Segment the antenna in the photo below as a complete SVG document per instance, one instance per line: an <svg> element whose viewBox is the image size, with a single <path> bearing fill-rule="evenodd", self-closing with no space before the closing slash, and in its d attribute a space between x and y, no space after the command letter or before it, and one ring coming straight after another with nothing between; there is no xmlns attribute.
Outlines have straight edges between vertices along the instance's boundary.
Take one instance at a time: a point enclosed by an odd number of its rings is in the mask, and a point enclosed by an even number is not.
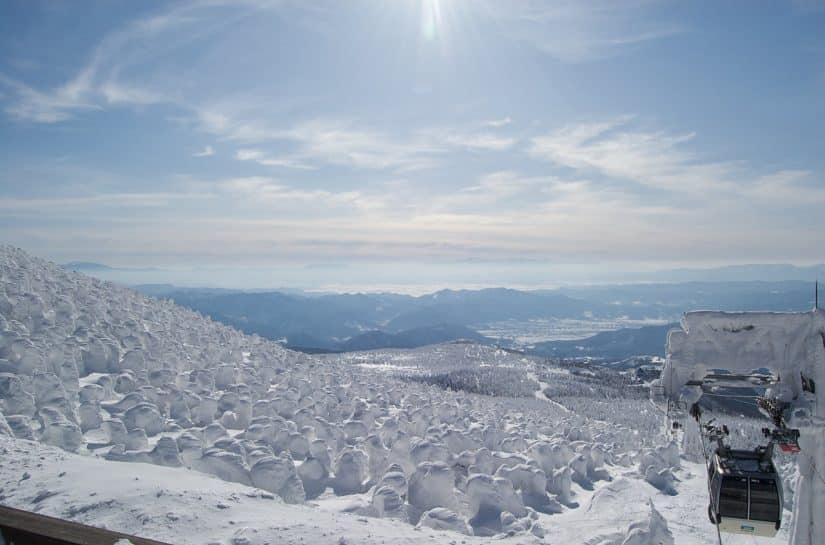
<svg viewBox="0 0 825 545"><path fill-rule="evenodd" d="M819 301L818 296L818 277L815 281L815 305L814 310L818 310L819 309L818 302Z"/></svg>

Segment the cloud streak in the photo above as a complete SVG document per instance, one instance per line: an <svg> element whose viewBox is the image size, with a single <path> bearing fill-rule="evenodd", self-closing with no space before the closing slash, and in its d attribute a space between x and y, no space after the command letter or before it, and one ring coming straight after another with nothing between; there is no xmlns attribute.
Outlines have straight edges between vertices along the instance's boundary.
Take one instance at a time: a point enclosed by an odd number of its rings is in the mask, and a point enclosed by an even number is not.
<svg viewBox="0 0 825 545"><path fill-rule="evenodd" d="M8 237L44 231L43 222L53 223L52 236L70 238L80 247L119 242L144 256L161 247L169 255L263 255L275 258L452 259L655 259L695 253L698 260L734 249L753 256L795 250L825 229L825 195L816 160L793 164L805 151L788 144L772 157L748 156L747 137L736 143L743 158L710 152L707 137L719 128L703 119L681 127L667 109L617 117L609 112L635 111L641 102L631 91L640 82L623 80L617 93L589 92L587 85L604 84L605 65L574 66L632 52L684 31L656 14L657 2L472 2L444 10L439 37L408 49L397 24L376 30L339 16L348 4L331 3L306 22L297 14L304 2L244 4L240 10L216 0L169 5L102 35L91 50L66 52L80 61L67 71L8 68L0 78L0 104L9 120L10 150L0 177L0 221ZM504 71L484 64L494 48L506 54L526 53ZM381 3L381 16L404 25L397 3ZM26 148L26 130L45 137ZM376 54L368 59L356 55L366 49ZM89 123L59 124L88 117ZM104 142L113 133L126 137Z"/></svg>
<svg viewBox="0 0 825 545"><path fill-rule="evenodd" d="M214 155L214 149L211 145L207 145L202 151L193 153L192 156L195 157L209 157Z"/></svg>
<svg viewBox="0 0 825 545"><path fill-rule="evenodd" d="M0 84L12 92L14 97L4 109L8 115L19 121L50 124L69 120L84 111L99 110L117 106L141 106L165 103L178 104L183 107L190 107L181 98L158 85L150 86L130 81L122 75L158 57L170 48L170 35L181 41L181 35L201 36L217 30L243 16L246 10L276 7L280 3L250 0L233 3L220 0L193 1L177 4L172 8L139 18L104 35L75 75L63 83L52 88L39 90L6 75L0 74ZM233 8L232 14L219 17L214 16L229 5Z"/></svg>
<svg viewBox="0 0 825 545"><path fill-rule="evenodd" d="M745 188L756 189L763 194L783 187L788 195L803 188L798 183L810 173L795 170L792 175L777 173L756 173L743 161L708 161L690 149L696 138L696 133L673 133L633 129L630 125L631 117L623 117L612 120L569 125L547 134L532 138L528 152L532 157L586 174L594 174L631 182L654 189L670 191L677 194L699 196L736 194ZM752 193L744 198L753 197Z"/></svg>
<svg viewBox="0 0 825 545"><path fill-rule="evenodd" d="M485 12L501 26L503 32L516 40L521 41L558 60L567 63L584 63L617 56L636 46L670 37L685 32L684 26L650 17L648 12L660 2L652 0L642 0L618 3L607 0L564 0L546 3L529 0L513 0L504 4L492 0L484 3Z"/></svg>
<svg viewBox="0 0 825 545"><path fill-rule="evenodd" d="M315 169L312 166L304 164L297 160L286 157L273 157L268 155L263 151L259 149L238 149L234 157L240 161L251 161L263 166L274 167L281 167L293 169L308 170Z"/></svg>
<svg viewBox="0 0 825 545"><path fill-rule="evenodd" d="M504 127L512 123L512 119L508 116L503 118L486 121L484 124L485 125L492 128L499 128Z"/></svg>
<svg viewBox="0 0 825 545"><path fill-rule="evenodd" d="M53 211L62 210L76 211L81 210L101 210L101 207L154 208L170 207L174 201L190 200L210 196L190 193L152 192L134 193L110 193L80 196L72 196L41 198L0 198L0 209L10 213L18 212L31 214L43 210Z"/></svg>

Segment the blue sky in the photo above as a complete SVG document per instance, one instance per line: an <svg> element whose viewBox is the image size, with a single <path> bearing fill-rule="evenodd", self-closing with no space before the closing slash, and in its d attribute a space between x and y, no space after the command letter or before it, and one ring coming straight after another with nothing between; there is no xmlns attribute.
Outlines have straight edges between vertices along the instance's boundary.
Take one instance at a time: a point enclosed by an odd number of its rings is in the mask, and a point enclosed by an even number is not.
<svg viewBox="0 0 825 545"><path fill-rule="evenodd" d="M0 223L2 240L57 260L93 260L111 264L180 267L299 267L331 263L378 271L486 263L500 267L644 268L750 262L814 262L825 258L825 4L818 2L548 2L509 0L256 1L214 2L3 2L0 11Z"/></svg>

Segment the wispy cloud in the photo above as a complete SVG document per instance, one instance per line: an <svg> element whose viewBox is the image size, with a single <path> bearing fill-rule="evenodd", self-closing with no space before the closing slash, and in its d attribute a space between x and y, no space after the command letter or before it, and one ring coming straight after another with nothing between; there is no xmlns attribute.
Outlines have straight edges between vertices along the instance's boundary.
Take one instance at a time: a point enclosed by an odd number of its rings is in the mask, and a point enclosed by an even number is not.
<svg viewBox="0 0 825 545"><path fill-rule="evenodd" d="M499 119L490 120L485 122L484 125L494 128L500 128L508 125L512 123L512 119L508 116L503 118Z"/></svg>
<svg viewBox="0 0 825 545"><path fill-rule="evenodd" d="M249 119L235 112L221 111L214 108L199 112L199 128L226 140L262 146L239 149L234 158L243 161L253 161L262 165L306 169L318 164L330 164L358 169L391 170L406 172L431 168L439 165L445 154L454 149L474 151L508 151L519 142L513 137L493 132L468 129L422 128L407 131L402 134L391 134L371 127L345 120L320 118L308 120L286 127L256 119ZM287 142L293 149L287 154L273 154L264 150L262 144Z"/></svg>
<svg viewBox="0 0 825 545"><path fill-rule="evenodd" d="M241 148L234 154L237 160L255 162L262 165L300 169L314 168L321 164L360 169L406 172L431 168L439 164L439 157L448 145L443 134L436 140L429 131L408 131L404 134L393 134L352 121L332 118L309 119L287 125L273 118L266 104L251 106L248 101L241 111L233 105L212 105L197 111L196 127L220 139L250 146ZM288 153L273 153L266 149L274 146L290 148ZM478 145L501 145L498 141L489 140Z"/></svg>
<svg viewBox="0 0 825 545"><path fill-rule="evenodd" d="M235 153L235 158L240 161L252 161L263 166L280 167L305 170L311 170L315 167L304 164L297 160L287 157L273 157L268 155L263 151L259 149L240 149Z"/></svg>
<svg viewBox="0 0 825 545"><path fill-rule="evenodd" d="M756 177L748 191L749 195L764 202L774 205L780 203L786 205L811 205L820 206L825 204L825 187L820 180L816 179L810 171L802 170L783 170L774 173Z"/></svg>
<svg viewBox="0 0 825 545"><path fill-rule="evenodd" d="M86 233L81 227L72 229L71 245L83 240L110 248L111 240L125 240L131 252L153 252L203 257L213 255L215 244L224 242L245 257L269 255L276 246L279 258L346 256L352 258L454 259L483 256L501 259L647 259L653 251L658 259L677 259L686 251L718 256L728 243L751 255L759 255L761 241L795 248L792 229L771 223L764 236L751 229L729 230L731 220L742 226L751 224L752 202L710 202L698 207L683 207L677 202L655 203L619 185L602 183L582 177L530 176L511 169L482 175L475 184L456 191L406 192L403 183L392 183L392 193L376 187L374 191L342 191L294 185L270 176L238 177L197 182L184 180L170 185L171 192L138 194L121 193L59 198L0 200L0 208L9 215L33 218L62 211L76 219L80 210L89 211L95 228ZM773 188L809 182L804 173L784 172L775 179L761 180L760 187ZM189 207L198 196L214 204L205 220L202 207ZM152 216L147 211L175 206L175 213ZM30 231L34 227L19 226L14 232ZM137 229L143 234L138 241L131 234ZM141 213L123 215L120 208ZM667 225L670 236L662 236L663 225ZM99 236L104 230L109 238Z"/></svg>
<svg viewBox="0 0 825 545"><path fill-rule="evenodd" d="M169 100L164 94L154 91L144 89L134 85L128 86L114 80L109 80L99 85L97 91L107 104L112 105L145 105L162 103Z"/></svg>
<svg viewBox="0 0 825 545"><path fill-rule="evenodd" d="M4 111L13 119L38 123L53 123L68 120L76 111L101 109L98 105L80 99L71 87L61 87L51 92L41 92L19 81L0 74L0 83L13 93L14 98L4 107Z"/></svg>
<svg viewBox="0 0 825 545"><path fill-rule="evenodd" d="M103 36L86 60L72 77L59 85L40 90L0 73L0 86L6 87L13 95L3 110L15 120L39 123L54 123L69 120L83 110L104 109L109 106L145 105L179 101L178 97L159 86L153 88L131 81L124 74L146 62L157 58L169 44L163 40L184 27L193 27L195 35L212 32L238 18L244 11L235 9L234 15L213 19L207 24L207 17L223 7L227 2L216 0L202 2L193 0L174 5L172 8L139 18L122 27L114 29ZM250 0L238 3L242 8L255 8L275 6L278 2L257 2Z"/></svg>
<svg viewBox="0 0 825 545"><path fill-rule="evenodd" d="M460 193L467 194L473 194L495 202L505 197L522 194L529 190L535 189L545 185L554 183L554 178L539 176L525 176L515 171L510 170L494 172L481 176L477 185L461 188Z"/></svg>
<svg viewBox="0 0 825 545"><path fill-rule="evenodd" d="M252 103L247 99L239 99L224 101L228 103L202 105L194 108L194 125L199 130L214 135L223 140L253 145L285 138L283 127L276 126L263 116L264 112L272 114L264 101ZM243 108L239 108L237 102L243 102Z"/></svg>
<svg viewBox="0 0 825 545"><path fill-rule="evenodd" d="M264 206L269 210L273 210L273 206L284 207L294 211L296 204L304 206L308 203L313 203L323 207L323 215L346 213L347 214L358 209L374 208L380 206L376 200L364 196L358 191L342 191L338 192L321 189L310 189L296 188L269 177L253 176L228 179L218 182L218 187L236 201L243 201L247 204L255 207ZM305 211L297 210L300 214L306 217Z"/></svg>
<svg viewBox="0 0 825 545"><path fill-rule="evenodd" d="M160 93L129 85L115 79L115 75L119 70L117 56L130 41L137 39L137 30L144 26L135 23L126 28L107 35L95 49L87 63L71 78L64 83L50 89L40 90L5 76L0 77L0 83L13 91L15 97L5 108L6 113L18 120L39 123L55 123L71 119L80 111L94 109L104 109L106 105L135 104L142 105L160 102L165 99Z"/></svg>
<svg viewBox="0 0 825 545"><path fill-rule="evenodd" d="M607 0L563 0L550 3L536 2L529 0L514 0L504 3L492 1L484 3L486 13L497 22L503 32L515 39L520 40L561 61L571 63L585 62L618 55L632 46L668 37L684 32L684 28L680 25L664 21L649 14L649 9L659 3L654 0L640 0L620 3Z"/></svg>
<svg viewBox="0 0 825 545"><path fill-rule="evenodd" d="M438 164L436 157L442 150L423 139L408 139L400 140L378 131L358 127L346 122L323 120L316 120L299 124L285 132L285 136L299 144L298 157L356 168L373 169L392 169L400 171L409 171L430 168Z"/></svg>
<svg viewBox="0 0 825 545"><path fill-rule="evenodd" d="M693 205L708 206L721 200L762 205L770 202L791 205L809 205L825 201L825 188L815 182L810 171L797 169L772 171L758 168L743 160L715 161L706 159L692 149L698 136L693 132L675 133L635 129L631 127L632 117L625 116L606 121L575 124L564 127L545 135L532 138L528 151L534 158L572 169L584 175L598 175L676 194L671 199L691 199Z"/></svg>
<svg viewBox="0 0 825 545"><path fill-rule="evenodd" d="M545 135L533 138L528 152L536 158L579 170L632 181L647 186L684 192L729 189L734 185L736 172L742 167L734 162L719 162L702 160L686 146L696 137L695 133L674 134L630 129L628 125L630 118L624 117L608 121L578 124L567 126Z"/></svg>
<svg viewBox="0 0 825 545"><path fill-rule="evenodd" d="M208 157L214 155L215 152L213 147L211 145L207 145L202 151L193 153L193 157Z"/></svg>
<svg viewBox="0 0 825 545"><path fill-rule="evenodd" d="M448 135L444 140L451 145L471 150L488 151L504 151L513 147L517 143L514 138L487 133L456 133Z"/></svg>
<svg viewBox="0 0 825 545"><path fill-rule="evenodd" d="M106 207L148 208L169 207L174 201L189 200L196 198L210 197L210 195L187 193L159 192L147 192L141 193L135 192L133 193L109 193L80 196L72 196L41 198L0 198L0 208L8 212L29 212L43 210L73 210L88 209L105 210Z"/></svg>
<svg viewBox="0 0 825 545"><path fill-rule="evenodd" d="M41 131L57 137L7 160L0 178L0 205L9 233L44 231L43 221L53 222L52 236L122 247L148 254L160 247L170 255L226 255L236 249L245 255L404 257L408 259L483 257L655 258L693 251L701 259L733 247L758 256L760 240L779 252L821 232L825 192L815 162L792 163L802 152L781 154L794 144L779 144L773 157L748 156L749 137L736 142L744 159L712 152L702 137L730 119L679 127L658 102L635 116L587 117L623 108L638 81L634 72L621 79L611 70L564 66L622 54L685 30L663 19L655 0L539 2L520 0L505 3L481 0L443 9L443 37L417 52L423 66L393 71L406 46L376 52L404 32L372 32L372 25L340 25L339 12L354 9L346 3L328 3L305 28L297 6L265 20L247 16L277 4L210 0L168 4L102 36L93 48L61 66L25 70L9 64L0 78L0 107L10 119L30 123L58 123L92 114L105 130L73 131L93 153L77 152L68 131ZM128 161L94 176L71 168L113 162L98 140L124 124L121 116L103 117L116 108L134 110L143 118L133 143L149 142L161 123L175 118L179 131L161 140L178 145L133 175ZM488 58L472 53L489 47L517 53L516 41L533 50L509 68L507 82L482 67ZM274 35L289 41L290 54L273 57L264 45ZM377 55L350 63L351 51L337 46L369 47ZM336 69L319 72L310 61L320 52ZM598 93L607 80L624 88L606 99ZM50 156L67 155L72 159L44 168ZM485 44L474 42L471 25L483 32ZM429 94L407 93L411 86L428 87ZM804 217L820 228L799 229ZM243 16L255 24L230 26ZM325 24L323 41L312 33ZM298 27L302 32L282 34L281 29ZM192 141L177 137L191 130Z"/></svg>

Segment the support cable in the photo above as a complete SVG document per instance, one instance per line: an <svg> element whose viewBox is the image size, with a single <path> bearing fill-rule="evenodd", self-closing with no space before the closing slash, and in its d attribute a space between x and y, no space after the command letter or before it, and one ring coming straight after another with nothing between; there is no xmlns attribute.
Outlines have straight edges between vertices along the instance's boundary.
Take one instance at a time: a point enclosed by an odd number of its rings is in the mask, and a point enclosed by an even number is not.
<svg viewBox="0 0 825 545"><path fill-rule="evenodd" d="M760 395L748 395L740 394L736 395L728 394L717 393L707 392L703 392L702 395L705 396L719 397L730 398L740 398L757 399L761 397Z"/></svg>
<svg viewBox="0 0 825 545"><path fill-rule="evenodd" d="M702 445L702 450L705 461L706 473L709 471L710 465L709 456L705 440L704 427L700 420L700 416L696 416L696 421L699 428L699 432ZM716 530L719 545L723 545L719 522L714 523ZM712 508L712 504L710 500L712 494L710 481L706 477L707 483L709 503L709 512Z"/></svg>

